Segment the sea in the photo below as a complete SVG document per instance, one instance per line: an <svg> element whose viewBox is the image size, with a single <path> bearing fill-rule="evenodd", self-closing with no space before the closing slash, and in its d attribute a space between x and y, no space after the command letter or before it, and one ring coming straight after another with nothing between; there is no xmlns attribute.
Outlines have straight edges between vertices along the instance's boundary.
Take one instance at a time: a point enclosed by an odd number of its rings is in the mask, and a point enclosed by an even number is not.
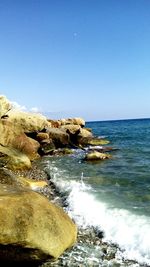
<svg viewBox="0 0 150 267"><path fill-rule="evenodd" d="M110 159L94 162L88 162L84 160L86 154L89 148L85 150L79 149L74 150L74 154L56 157L45 157L44 159L46 168L49 173L54 184L66 198L68 204L66 209L68 213L78 226L83 228L94 227L98 229L104 233L103 241L115 244L121 249L122 257L129 260L134 260L138 263L132 266L150 266L150 119L136 119L132 120L100 121L87 122L85 127L91 128L94 136L111 141L108 146L114 148L108 153L112 156ZM81 266L86 266L86 257L91 257L91 266L102 266L98 262L99 254L98 256L97 251L93 246L93 250L88 251L88 255L84 254L84 259ZM82 258L82 251L85 251L81 245L77 252ZM118 267L123 265L114 265Z"/></svg>

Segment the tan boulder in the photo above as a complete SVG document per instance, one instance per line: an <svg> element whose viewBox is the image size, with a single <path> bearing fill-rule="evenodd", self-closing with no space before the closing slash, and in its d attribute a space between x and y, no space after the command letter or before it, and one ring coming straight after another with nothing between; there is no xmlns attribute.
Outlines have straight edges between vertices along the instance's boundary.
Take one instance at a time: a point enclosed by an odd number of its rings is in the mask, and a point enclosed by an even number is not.
<svg viewBox="0 0 150 267"><path fill-rule="evenodd" d="M67 130L71 133L74 134L78 131L82 129L81 128L80 125L68 124L64 125L63 124L60 128L60 129L64 129L66 132Z"/></svg>
<svg viewBox="0 0 150 267"><path fill-rule="evenodd" d="M91 137L93 136L91 131L89 129L85 128L81 128L79 136L82 138Z"/></svg>
<svg viewBox="0 0 150 267"><path fill-rule="evenodd" d="M51 127L58 128L61 126L61 122L58 120L47 119L49 120L47 121L51 123Z"/></svg>
<svg viewBox="0 0 150 267"><path fill-rule="evenodd" d="M81 118L70 118L66 119L63 119L59 120L61 123L61 125L65 125L70 124L78 125L82 127L85 126L85 121Z"/></svg>
<svg viewBox="0 0 150 267"><path fill-rule="evenodd" d="M0 118L6 115L7 115L7 113L11 108L11 104L8 99L4 96L1 95L0 98Z"/></svg>
<svg viewBox="0 0 150 267"><path fill-rule="evenodd" d="M21 165L21 161L23 165L24 160L27 164L27 166L31 165L25 161L29 161L31 161L29 159L33 160L39 156L37 152L40 146L40 144L36 141L28 137L23 133L22 129L19 125L13 125L10 121L6 120L0 120L0 147L0 152L7 155L7 159L9 156L12 159L6 161L13 162L19 162L20 166L18 166L20 169ZM30 156L28 160L26 156ZM21 157L19 161L19 159L18 157ZM24 156L22 155L25 154Z"/></svg>
<svg viewBox="0 0 150 267"><path fill-rule="evenodd" d="M49 134L44 132L39 132L36 137L36 139L40 142L44 140L48 140L49 138Z"/></svg>
<svg viewBox="0 0 150 267"><path fill-rule="evenodd" d="M27 112L24 112L16 110L12 110L8 112L8 116L9 116L7 120L11 122L11 123L15 125L19 125L19 126L24 132L28 133L32 132L36 132L41 131L47 127L51 126L49 122L47 121L46 117L40 114L36 114Z"/></svg>
<svg viewBox="0 0 150 267"><path fill-rule="evenodd" d="M0 120L0 144L4 146L11 146L12 143L16 137L22 133L23 133L23 131L20 127L19 125L15 125L8 121L7 119L5 120L1 119L3 120Z"/></svg>
<svg viewBox="0 0 150 267"><path fill-rule="evenodd" d="M102 160L111 158L111 156L107 154L98 152L96 151L92 151L94 152L90 152L85 156L85 160L89 161L98 160Z"/></svg>
<svg viewBox="0 0 150 267"><path fill-rule="evenodd" d="M31 162L27 155L13 148L5 147L1 145L0 146L0 151L2 155L1 156L0 161L4 162L3 163L3 166L5 166L9 168L14 170L19 169L17 170L22 169L31 168Z"/></svg>
<svg viewBox="0 0 150 267"><path fill-rule="evenodd" d="M62 208L56 206L48 201L48 199L37 193L29 190L25 191L8 185L0 185L0 245L1 243L0 258L2 259L17 260L17 261L26 260L40 260L48 257L57 258L68 248L72 246L75 243L77 235L77 231L76 227L72 221ZM6 252L4 254L3 248Z"/></svg>
<svg viewBox="0 0 150 267"><path fill-rule="evenodd" d="M27 155L31 161L32 160L37 159L39 157L38 150L40 146L39 142L27 136L23 133L15 137L13 141L12 142L11 146L16 149Z"/></svg>
<svg viewBox="0 0 150 267"><path fill-rule="evenodd" d="M61 147L63 147L69 144L70 141L69 136L64 129L54 128L48 128L47 131L48 135L49 133L49 138L53 141L56 147L56 148Z"/></svg>

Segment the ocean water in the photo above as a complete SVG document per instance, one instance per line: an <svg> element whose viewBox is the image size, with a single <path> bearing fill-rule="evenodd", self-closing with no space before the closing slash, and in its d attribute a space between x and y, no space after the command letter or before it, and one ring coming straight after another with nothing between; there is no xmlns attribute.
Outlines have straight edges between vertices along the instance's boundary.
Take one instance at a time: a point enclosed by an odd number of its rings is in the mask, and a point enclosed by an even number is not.
<svg viewBox="0 0 150 267"><path fill-rule="evenodd" d="M94 226L104 232L104 241L117 244L122 250L123 257L126 259L135 260L140 264L145 264L145 266L150 266L150 119L141 119L137 120L126 120L98 122L90 122L86 123L86 127L92 128L93 135L105 138L110 141L110 146L117 150L109 152L113 158L95 163L87 162L83 160L85 156L85 151L79 149L74 151L74 154L60 157L45 157L46 166L49 171L53 181L60 191L66 196L68 205L67 210L69 214L76 222L80 226L84 228Z"/></svg>

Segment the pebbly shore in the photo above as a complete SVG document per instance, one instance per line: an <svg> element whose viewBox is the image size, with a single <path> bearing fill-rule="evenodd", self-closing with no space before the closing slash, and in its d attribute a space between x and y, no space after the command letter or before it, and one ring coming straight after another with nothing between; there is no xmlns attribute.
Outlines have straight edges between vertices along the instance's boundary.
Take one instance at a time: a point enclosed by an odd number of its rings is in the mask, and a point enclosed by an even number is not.
<svg viewBox="0 0 150 267"><path fill-rule="evenodd" d="M44 267L52 267L50 266L59 267L93 267L110 267L108 266L115 267L149 267L146 265L139 265L137 262L124 259L121 255L122 251L116 244L107 243L103 241L103 233L93 227L85 228L78 228L78 232L77 241L75 245L70 249L66 250L57 260L53 261L49 259L43 262L31 263L31 266ZM44 188L38 189L38 193L42 194L52 202L61 207L67 212L67 200L64 196L63 193L58 190L53 182L52 182L50 174L45 171L40 163L41 159L33 162L31 170L18 171L14 171L15 175L26 176L37 181L44 180L49 184ZM94 248L96 252L99 257L99 262L92 260L90 253L93 249ZM87 249L83 249L83 243L85 248Z"/></svg>

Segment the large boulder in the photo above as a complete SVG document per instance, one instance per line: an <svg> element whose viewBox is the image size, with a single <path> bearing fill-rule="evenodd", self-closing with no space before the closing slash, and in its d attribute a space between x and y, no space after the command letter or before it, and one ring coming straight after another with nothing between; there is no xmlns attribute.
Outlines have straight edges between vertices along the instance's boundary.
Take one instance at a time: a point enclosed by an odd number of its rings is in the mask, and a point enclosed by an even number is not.
<svg viewBox="0 0 150 267"><path fill-rule="evenodd" d="M7 115L7 113L11 108L11 104L8 99L4 96L1 95L0 98L0 118L2 118L2 117Z"/></svg>
<svg viewBox="0 0 150 267"><path fill-rule="evenodd" d="M49 128L48 127L47 132L49 135L49 137L53 142L56 147L56 148L63 147L69 144L70 144L70 140L69 135L64 129L54 128Z"/></svg>
<svg viewBox="0 0 150 267"><path fill-rule="evenodd" d="M12 143L13 148L14 148L20 151L28 156L30 160L33 160L38 158L39 157L38 150L40 147L40 146L39 142L27 136L25 136L27 135L23 133L15 137Z"/></svg>
<svg viewBox="0 0 150 267"><path fill-rule="evenodd" d="M38 142L26 136L19 124L15 125L11 122L6 119L1 119L0 122L0 152L5 155L7 155L7 157L5 157L6 161L6 165L14 169L15 168L16 170L17 166L17 162L19 170L21 167L21 165L24 169L25 167L30 168L31 164L30 160L32 160L40 156L37 154L40 145Z"/></svg>
<svg viewBox="0 0 150 267"><path fill-rule="evenodd" d="M19 125L15 125L7 120L8 119L4 120L6 119L1 119L0 122L0 144L4 146L12 146L12 143L17 136L23 133L23 131Z"/></svg>
<svg viewBox="0 0 150 267"><path fill-rule="evenodd" d="M13 148L5 147L1 145L0 146L0 151L1 155L0 158L0 162L2 166L7 167L13 170L22 169L27 169L31 168L31 162L27 155Z"/></svg>
<svg viewBox="0 0 150 267"><path fill-rule="evenodd" d="M41 131L47 127L49 127L51 126L50 122L47 121L46 117L40 114L35 114L27 112L24 112L16 110L12 110L8 112L8 121L15 125L19 125L25 133L29 133Z"/></svg>
<svg viewBox="0 0 150 267"><path fill-rule="evenodd" d="M57 258L68 248L72 246L75 243L77 235L77 230L75 225L62 208L56 206L48 201L48 199L37 193L29 190L19 189L15 187L7 185L0 185L0 248L0 260L8 259L13 261L32 260L41 260L48 257Z"/></svg>

